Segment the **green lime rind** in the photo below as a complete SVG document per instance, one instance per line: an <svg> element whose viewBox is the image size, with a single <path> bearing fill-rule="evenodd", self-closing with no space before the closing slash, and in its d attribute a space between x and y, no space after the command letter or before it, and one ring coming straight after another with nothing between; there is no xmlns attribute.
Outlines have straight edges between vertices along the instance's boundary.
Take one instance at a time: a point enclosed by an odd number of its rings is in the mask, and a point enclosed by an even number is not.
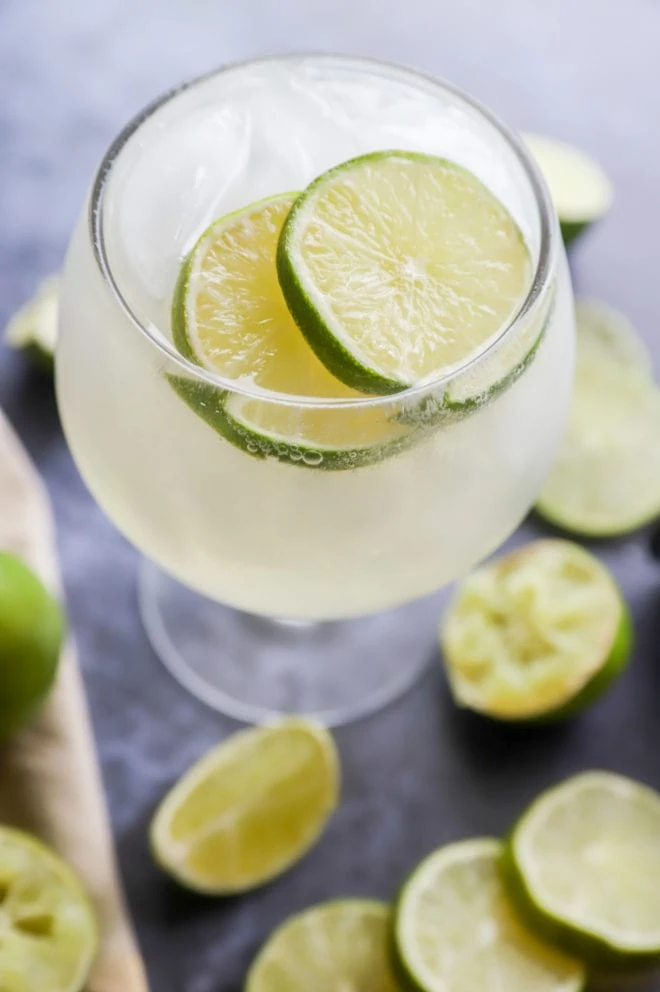
<svg viewBox="0 0 660 992"><path fill-rule="evenodd" d="M413 383L386 376L361 362L338 338L312 298L312 290L301 276L297 261L298 226L305 218L309 204L319 191L332 185L334 179L371 163L384 162L394 157L409 162L419 162L442 167L469 177L473 182L476 178L467 169L445 158L423 153L390 149L371 153L353 158L327 171L312 182L294 203L280 233L276 257L277 271L281 288L289 310L304 337L319 359L336 378L355 389L365 393L381 395L395 394L410 387ZM524 244L522 232L516 227L520 241Z"/></svg>
<svg viewBox="0 0 660 992"><path fill-rule="evenodd" d="M292 917L276 928L250 967L244 992L269 992L285 989L289 992L313 992L317 987L343 989L359 992L398 992L399 987L395 979L388 952L388 929L390 910L386 904L375 900L355 898L332 901L314 906Z"/></svg>
<svg viewBox="0 0 660 992"><path fill-rule="evenodd" d="M294 260L295 254L296 224L305 209L308 199L335 177L358 165L386 159L393 154L421 161L434 158L420 153L381 151L356 157L329 170L313 181L294 203L281 231L276 254L277 274L284 297L290 312L304 337L319 359L336 378L359 391L370 394L385 395L397 393L407 388L409 384L392 380L361 364L327 327L323 317L313 303L302 283Z"/></svg>
<svg viewBox="0 0 660 992"><path fill-rule="evenodd" d="M279 462L301 468L329 471L344 471L370 466L401 454L420 437L414 431L384 443L369 446L339 449L290 441L248 428L228 411L227 404L232 398L232 394L211 385L182 376L168 373L166 377L170 385L187 406L220 436L245 453L256 459L275 459Z"/></svg>
<svg viewBox="0 0 660 992"><path fill-rule="evenodd" d="M560 229L563 241L566 248L570 247L580 236L599 221L562 221L560 218Z"/></svg>
<svg viewBox="0 0 660 992"><path fill-rule="evenodd" d="M525 923L544 940L566 953L584 962L592 974L600 974L610 977L630 975L645 981L660 965L660 946L650 949L632 948L629 944L625 947L597 932L579 927L541 904L530 886L520 865L517 849L529 818L548 797L565 787L567 783L563 783L541 794L522 815L505 840L500 862L502 877L509 896ZM654 793L654 797L660 805L660 796ZM602 773L587 773L576 778ZM570 860L571 854L567 851L566 858ZM637 788L642 789L641 785L635 783ZM579 863L575 870L579 872Z"/></svg>

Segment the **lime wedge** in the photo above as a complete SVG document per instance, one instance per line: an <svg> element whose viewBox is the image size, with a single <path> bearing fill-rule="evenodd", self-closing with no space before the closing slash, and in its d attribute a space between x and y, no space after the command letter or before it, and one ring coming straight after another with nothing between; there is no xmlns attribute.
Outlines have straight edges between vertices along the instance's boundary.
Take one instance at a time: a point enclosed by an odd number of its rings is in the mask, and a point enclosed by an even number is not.
<svg viewBox="0 0 660 992"><path fill-rule="evenodd" d="M546 540L533 542L475 571L463 582L445 618L441 632L441 644L452 692L457 703L490 717L508 721L555 721L578 713L606 691L630 660L632 631L628 609L609 571L590 553L568 541Z"/></svg>
<svg viewBox="0 0 660 992"><path fill-rule="evenodd" d="M568 144L535 134L522 135L546 180L559 218L564 243L568 245L594 222L602 218L610 209L613 198L612 185L602 168L582 151Z"/></svg>
<svg viewBox="0 0 660 992"><path fill-rule="evenodd" d="M282 229L277 254L278 275L289 309L312 348L335 376L356 389L372 393L391 393L459 367L484 348L520 308L531 282L531 259L521 233L508 211L475 176L454 163L428 155L393 151L373 153L347 162L318 177L296 201Z"/></svg>
<svg viewBox="0 0 660 992"><path fill-rule="evenodd" d="M592 537L614 536L632 531L654 519L660 511L660 392L652 382L646 350L636 333L625 320L594 304L578 305L577 364L573 399L566 432L555 463L536 503L536 510L550 522L568 531Z"/></svg>
<svg viewBox="0 0 660 992"><path fill-rule="evenodd" d="M151 829L152 850L159 864L186 887L210 894L229 894L248 890L274 878L300 859L317 840L338 801L339 783L338 757L331 735L321 727L305 720L288 720L275 725L245 730L224 741L194 765L168 794L155 815Z"/></svg>
<svg viewBox="0 0 660 992"><path fill-rule="evenodd" d="M6 329L6 341L13 348L24 349L34 358L36 363L46 370L52 370L58 330L59 292L59 278L54 276L47 279L39 286L36 295L19 309L10 321Z"/></svg>
<svg viewBox="0 0 660 992"><path fill-rule="evenodd" d="M511 894L527 922L568 952L577 954L597 970L628 970L660 963L660 794L643 785L608 772L587 772L543 793L520 818L512 833L503 862Z"/></svg>
<svg viewBox="0 0 660 992"><path fill-rule="evenodd" d="M0 942L0 989L5 992L80 992L86 982L98 945L97 927L91 904L79 881L67 865L48 848L27 834L5 827L0 827L0 893L2 904L2 938Z"/></svg>
<svg viewBox="0 0 660 992"><path fill-rule="evenodd" d="M383 408L349 408L298 404L295 398L350 399L359 395L334 378L316 357L290 316L277 280L275 256L279 233L296 195L286 194L251 205L218 221L205 232L183 264L172 306L172 328L174 344L185 357L236 382L237 391L222 390L184 376L169 376L172 386L189 407L227 440L256 458L271 458L302 467L338 470L358 467L397 453L407 443L412 431L392 418ZM258 398L240 393L243 388L290 395L291 401Z"/></svg>
<svg viewBox="0 0 660 992"><path fill-rule="evenodd" d="M410 988L422 992L576 992L584 988L586 974L580 964L543 943L523 926L508 900L500 877L498 864L504 846L495 840L477 839L447 846L436 851L420 864L404 884L395 910L394 941L397 963Z"/></svg>
<svg viewBox="0 0 660 992"><path fill-rule="evenodd" d="M352 899L318 905L292 918L275 931L253 964L248 975L245 992L398 992L390 969L387 937L390 913L386 905L373 901Z"/></svg>

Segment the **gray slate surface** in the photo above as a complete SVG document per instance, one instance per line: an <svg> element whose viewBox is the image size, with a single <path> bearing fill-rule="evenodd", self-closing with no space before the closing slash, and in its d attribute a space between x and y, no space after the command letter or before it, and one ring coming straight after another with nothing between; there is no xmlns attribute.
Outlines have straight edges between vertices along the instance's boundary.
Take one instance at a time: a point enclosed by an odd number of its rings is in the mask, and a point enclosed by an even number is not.
<svg viewBox="0 0 660 992"><path fill-rule="evenodd" d="M106 145L134 110L175 81L230 60L267 52L300 49L341 50L401 61L451 79L484 100L511 123L575 140L603 160L618 187L612 215L574 254L577 287L625 309L641 328L660 366L658 250L660 134L660 4L655 0L464 0L452 3L435 0L194 0L0 0L0 326L33 289L39 277L58 267L87 183ZM388 897L414 862L439 843L473 834L500 833L535 792L566 774L592 765L619 770L660 786L660 569L649 556L647 534L597 547L616 573L632 605L638 639L633 666L610 696L581 720L563 729L531 733L502 733L460 716L452 709L436 665L413 691L388 711L337 734L345 769L344 802L322 842L304 862L274 885L243 899L217 903L190 897L164 879L150 861L144 828L157 801L171 781L205 748L235 728L187 696L168 676L150 650L138 619L135 597L135 554L96 508L77 475L60 433L50 384L0 348L0 398L46 478L55 506L72 621L79 642L125 880L155 992L238 992L247 963L270 929L290 913L329 897L356 894ZM529 522L517 539L540 533L539 524Z"/></svg>

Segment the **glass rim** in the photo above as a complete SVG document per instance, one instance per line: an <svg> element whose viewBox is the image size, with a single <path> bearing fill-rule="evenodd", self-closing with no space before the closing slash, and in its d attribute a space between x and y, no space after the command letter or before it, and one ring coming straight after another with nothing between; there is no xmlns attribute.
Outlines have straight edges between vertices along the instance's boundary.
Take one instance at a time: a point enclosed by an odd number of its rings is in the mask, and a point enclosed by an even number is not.
<svg viewBox="0 0 660 992"><path fill-rule="evenodd" d="M92 184L87 216L89 232L96 266L118 305L138 332L170 362L178 366L188 377L249 400L259 400L281 406L321 409L354 409L388 405L422 396L448 383L478 366L511 337L542 296L553 274L555 249L558 227L549 190L533 157L521 138L480 101L448 81L398 63L362 56L300 51L238 60L189 79L165 91L150 102L129 121L109 146L97 170ZM502 136L522 167L533 194L539 222L539 251L534 273L527 294L507 323L502 326L487 346L457 367L390 394L361 396L352 398L313 397L275 392L244 384L192 362L178 351L171 340L156 327L140 319L127 301L115 277L108 257L104 229L105 194L115 163L130 140L158 111L182 94L227 72L274 61L284 62L303 58L338 61L397 72L428 83L462 102L475 111Z"/></svg>

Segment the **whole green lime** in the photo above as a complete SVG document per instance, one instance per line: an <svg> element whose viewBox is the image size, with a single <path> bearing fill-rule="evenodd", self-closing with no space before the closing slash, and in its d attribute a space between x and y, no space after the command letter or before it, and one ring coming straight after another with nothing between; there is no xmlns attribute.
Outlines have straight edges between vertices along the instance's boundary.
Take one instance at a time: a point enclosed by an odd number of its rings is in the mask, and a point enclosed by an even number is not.
<svg viewBox="0 0 660 992"><path fill-rule="evenodd" d="M0 738L7 738L21 728L36 711L47 695L54 681L66 626L62 608L36 575L22 560L13 554L0 552Z"/></svg>

